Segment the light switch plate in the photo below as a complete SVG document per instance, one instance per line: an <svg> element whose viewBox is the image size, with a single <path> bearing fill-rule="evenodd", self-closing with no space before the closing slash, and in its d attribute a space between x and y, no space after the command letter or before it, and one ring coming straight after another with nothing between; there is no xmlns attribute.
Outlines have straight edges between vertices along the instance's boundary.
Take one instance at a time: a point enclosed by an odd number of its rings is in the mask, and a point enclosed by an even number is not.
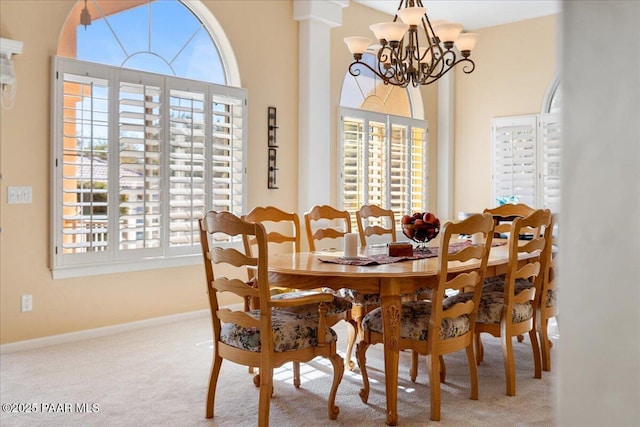
<svg viewBox="0 0 640 427"><path fill-rule="evenodd" d="M32 203L32 186L8 186L8 204L28 204Z"/></svg>

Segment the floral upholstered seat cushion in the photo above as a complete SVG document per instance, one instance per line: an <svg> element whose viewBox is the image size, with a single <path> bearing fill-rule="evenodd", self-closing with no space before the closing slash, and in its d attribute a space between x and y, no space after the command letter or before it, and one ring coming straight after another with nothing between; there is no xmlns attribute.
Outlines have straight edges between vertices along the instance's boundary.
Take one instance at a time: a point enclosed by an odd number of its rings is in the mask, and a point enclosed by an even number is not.
<svg viewBox="0 0 640 427"><path fill-rule="evenodd" d="M428 301L409 301L402 303L402 310L400 335L402 339L421 340L428 340L428 327L431 314L431 303ZM440 339L444 339L451 338L463 335L469 331L469 320L467 315L463 315L453 319L447 318L443 319L440 330ZM379 333L383 333L382 313L381 308L377 308L366 315L363 320L363 326L364 330L370 330Z"/></svg>
<svg viewBox="0 0 640 427"><path fill-rule="evenodd" d="M557 304L558 292L552 289L547 292L546 305L546 307L551 307L556 305Z"/></svg>
<svg viewBox="0 0 640 427"><path fill-rule="evenodd" d="M302 316L281 310L272 310L272 327L274 339L274 352L283 352L317 346L317 319ZM233 347L258 353L261 349L260 328L245 328L233 323L226 323L222 325L220 341ZM332 328L327 327L325 333L327 343L337 341L337 335ZM254 318L259 319L261 310L252 310L245 313Z"/></svg>
<svg viewBox="0 0 640 427"><path fill-rule="evenodd" d="M491 291L495 291L504 292L504 287L505 275L501 275L485 279L483 288L483 292ZM515 293L516 295L523 290L535 286L532 282L522 279L516 279L515 286ZM557 294L554 290L550 290L547 294L546 307L550 307L556 305L557 301Z"/></svg>
<svg viewBox="0 0 640 427"><path fill-rule="evenodd" d="M478 312L476 321L480 323L501 323L502 309L504 303L504 293L497 291L489 291L487 292L483 290L482 297L478 308ZM531 302L521 304L515 304L513 309L512 322L517 323L527 320L533 317L533 306ZM446 298L443 305L455 304L461 302L465 302L473 298L473 293L463 293Z"/></svg>
<svg viewBox="0 0 640 427"><path fill-rule="evenodd" d="M359 306L380 305L380 296L377 294L365 294L353 289L347 288L342 288L337 291L329 288L323 288L323 291L332 293L337 296L345 299L351 303L355 306Z"/></svg>
<svg viewBox="0 0 640 427"><path fill-rule="evenodd" d="M352 304L346 299L334 295L333 300L325 303L327 310L325 316L330 316L346 312L351 310ZM299 306L289 307L279 307L274 310L282 310L294 313L304 317L317 317L319 313L318 311L319 305L318 303L312 303ZM317 293L313 291L296 291L277 294L272 296L272 300L282 300L300 298L300 297Z"/></svg>
<svg viewBox="0 0 640 427"><path fill-rule="evenodd" d="M483 292L491 291L495 291L504 292L505 275L503 275L487 278L485 279L483 287ZM534 283L524 279L516 279L515 284L515 293L516 295L522 291L522 290L530 288L534 286Z"/></svg>

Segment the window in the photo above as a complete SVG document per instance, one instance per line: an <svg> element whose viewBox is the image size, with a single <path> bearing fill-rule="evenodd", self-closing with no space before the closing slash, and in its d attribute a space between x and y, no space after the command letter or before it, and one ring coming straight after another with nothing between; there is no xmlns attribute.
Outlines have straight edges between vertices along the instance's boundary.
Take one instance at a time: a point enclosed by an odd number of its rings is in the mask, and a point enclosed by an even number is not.
<svg viewBox="0 0 640 427"><path fill-rule="evenodd" d="M542 114L536 115L496 118L492 120L493 160L493 195L497 204L512 201L526 204L536 208L547 208L554 212L559 212L560 184L560 152L561 134L559 114Z"/></svg>
<svg viewBox="0 0 640 427"><path fill-rule="evenodd" d="M245 188L246 90L214 83L226 79L218 51L198 20L179 1L152 2L104 15L102 11L86 32L94 31L87 41L84 29L77 31L79 55L100 62L92 46L111 47L101 63L58 57L53 60L53 113L53 238L52 265L55 277L61 277L196 263L200 253L198 221L208 209L227 210L240 215L245 209ZM161 23L171 13L176 25L167 26L167 33L148 31L147 43L134 47L128 39L127 24L143 17L151 29L152 18ZM219 64L207 73L190 66L196 52ZM162 59L165 67L156 66L144 56ZM177 40L173 43L153 43L168 36ZM153 45L163 46L154 51Z"/></svg>
<svg viewBox="0 0 640 427"><path fill-rule="evenodd" d="M427 155L428 129L426 121L412 118L412 105L409 93L406 89L385 85L368 70L363 69L362 74L356 78L347 73L343 83L339 121L341 128L339 133L341 178L339 191L343 208L354 214L364 204L375 204L393 211L397 221L406 213L427 210L427 190L428 186ZM375 61L375 55L366 54L362 57L369 61Z"/></svg>

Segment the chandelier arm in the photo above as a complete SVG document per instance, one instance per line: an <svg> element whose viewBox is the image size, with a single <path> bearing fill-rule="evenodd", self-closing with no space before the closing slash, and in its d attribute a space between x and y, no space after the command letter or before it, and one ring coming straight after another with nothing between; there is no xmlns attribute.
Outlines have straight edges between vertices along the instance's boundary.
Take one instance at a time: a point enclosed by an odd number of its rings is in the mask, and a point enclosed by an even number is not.
<svg viewBox="0 0 640 427"><path fill-rule="evenodd" d="M368 69L372 72L383 81L384 84L390 84L403 87L407 87L407 82L401 80L399 81L395 79L395 74L392 74L390 77L384 74L382 74L377 70L372 67L368 64L364 62L360 61L355 61L350 64L349 68L349 72L352 76L357 77L361 74L361 70L356 67L359 65L361 65Z"/></svg>

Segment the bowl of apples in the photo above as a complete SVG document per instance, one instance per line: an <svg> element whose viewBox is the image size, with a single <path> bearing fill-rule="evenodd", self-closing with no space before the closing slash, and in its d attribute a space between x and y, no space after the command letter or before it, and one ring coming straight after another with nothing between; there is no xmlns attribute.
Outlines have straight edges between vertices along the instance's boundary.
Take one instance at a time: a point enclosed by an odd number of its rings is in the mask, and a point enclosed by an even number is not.
<svg viewBox="0 0 640 427"><path fill-rule="evenodd" d="M412 215L404 215L401 220L403 233L404 235L418 244L418 249L422 250L426 249L425 244L438 235L440 227L440 221L432 212L424 212L422 213L415 213Z"/></svg>

